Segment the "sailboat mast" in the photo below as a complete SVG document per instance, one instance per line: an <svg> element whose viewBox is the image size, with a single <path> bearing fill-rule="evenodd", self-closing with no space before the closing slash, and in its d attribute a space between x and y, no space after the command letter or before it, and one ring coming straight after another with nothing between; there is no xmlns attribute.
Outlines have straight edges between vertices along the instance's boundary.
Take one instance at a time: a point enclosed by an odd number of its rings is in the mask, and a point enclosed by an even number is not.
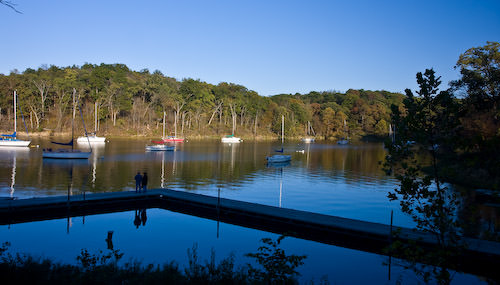
<svg viewBox="0 0 500 285"><path fill-rule="evenodd" d="M95 103L95 132L94 132L96 136L97 134L97 126L98 120L97 122L98 115L97 111L98 112L97 100Z"/></svg>
<svg viewBox="0 0 500 285"><path fill-rule="evenodd" d="M17 137L17 94L15 90L14 93L14 133Z"/></svg>
<svg viewBox="0 0 500 285"><path fill-rule="evenodd" d="M163 115L163 134L162 139L165 139L165 125L166 113L164 110Z"/></svg>
<svg viewBox="0 0 500 285"><path fill-rule="evenodd" d="M282 133L281 135L281 140L283 145L284 141L284 115L282 115L282 128L281 133Z"/></svg>
<svg viewBox="0 0 500 285"><path fill-rule="evenodd" d="M72 152L74 149L74 144L73 140L74 134L74 126L75 110L75 96L76 90L77 89L73 88L73 93L72 100L73 106L72 104L73 109L72 124L72 134L71 139L72 137L71 144Z"/></svg>
<svg viewBox="0 0 500 285"><path fill-rule="evenodd" d="M232 134L234 137L235 127L236 119L234 115L233 117L233 118L232 122L233 120L232 125Z"/></svg>
<svg viewBox="0 0 500 285"><path fill-rule="evenodd" d="M174 137L177 137L177 111L175 111L174 122Z"/></svg>

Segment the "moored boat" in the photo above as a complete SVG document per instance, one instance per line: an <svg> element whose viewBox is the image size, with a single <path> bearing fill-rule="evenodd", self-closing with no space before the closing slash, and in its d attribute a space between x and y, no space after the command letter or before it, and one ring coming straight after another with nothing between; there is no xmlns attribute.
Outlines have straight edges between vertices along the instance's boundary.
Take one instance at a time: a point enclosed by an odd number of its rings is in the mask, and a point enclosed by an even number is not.
<svg viewBox="0 0 500 285"><path fill-rule="evenodd" d="M162 144L158 144L156 145L148 145L145 147L146 151L173 151L175 150L175 146L173 146Z"/></svg>
<svg viewBox="0 0 500 285"><path fill-rule="evenodd" d="M76 149L59 149L53 150L49 148L50 149L44 149L43 154L43 158L64 159L88 159L90 156L91 152L86 152Z"/></svg>
<svg viewBox="0 0 500 285"><path fill-rule="evenodd" d="M78 137L77 139L77 143L86 143L90 142L91 143L103 143L107 142L104 140L107 138L103 137L101 137L97 136L94 132L94 134L91 134L86 137L87 136Z"/></svg>
<svg viewBox="0 0 500 285"><path fill-rule="evenodd" d="M14 104L13 102L14 108L14 130L13 134L0 134L0 146L3 147L27 147L32 142L29 140L23 140L17 139L17 94L15 90L13 94L14 100Z"/></svg>
<svg viewBox="0 0 500 285"><path fill-rule="evenodd" d="M274 155L265 157L267 161L269 163L277 163L290 162L291 160L291 155L277 154ZM284 116L282 116L281 137L281 143L282 145L280 150L275 150L275 152L283 153L284 151L283 147L284 139Z"/></svg>
<svg viewBox="0 0 500 285"><path fill-rule="evenodd" d="M106 138L97 136L98 122L98 116L97 114L98 110L97 105L97 101L95 104L95 113L94 132L90 134L84 135L86 136L81 136L77 138L77 143L104 143L106 142Z"/></svg>
<svg viewBox="0 0 500 285"><path fill-rule="evenodd" d="M277 163L290 162L291 160L291 155L274 155L266 157L267 162L270 163Z"/></svg>
<svg viewBox="0 0 500 285"><path fill-rule="evenodd" d="M58 149L54 150L51 148L43 149L42 158L63 159L89 159L92 149L89 142L90 151L88 152L79 150L74 148L74 119L72 119L72 126L71 141L67 143L56 142L52 141L51 143L59 145L71 146L71 149ZM80 107L79 107L81 119L82 119L82 124L84 127L86 135L87 134L83 118L83 115ZM74 87L73 92L73 109L75 106L75 96L76 90Z"/></svg>
<svg viewBox="0 0 500 285"><path fill-rule="evenodd" d="M221 142L226 143L238 143L242 141L242 139L238 137L236 137L233 135L228 135L224 137L221 140Z"/></svg>

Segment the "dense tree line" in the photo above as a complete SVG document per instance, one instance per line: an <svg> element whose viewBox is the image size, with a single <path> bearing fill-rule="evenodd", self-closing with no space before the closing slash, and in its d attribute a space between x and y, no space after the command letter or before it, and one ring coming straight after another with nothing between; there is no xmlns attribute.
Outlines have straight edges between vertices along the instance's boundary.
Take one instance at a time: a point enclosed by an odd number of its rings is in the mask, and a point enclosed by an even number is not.
<svg viewBox="0 0 500 285"><path fill-rule="evenodd" d="M69 130L73 107L72 95L76 95L78 104L83 107L87 123L92 128L96 111L99 119L97 126L101 133L117 135L159 135L163 111L167 112L167 128L171 134L176 124L179 135L190 136L218 136L231 133L234 127L236 135L247 137L276 137L281 131L281 115L285 116L286 136L291 137L302 137L308 132L321 138L332 139L344 136L357 137L367 135L385 136L389 133L390 104L401 104L404 95L382 91L348 90L345 94L338 92L311 92L307 94L284 94L268 97L261 96L241 85L224 82L215 85L191 78L180 80L163 75L160 71L151 72L146 69L136 72L122 64L85 64L81 66L62 67L52 66L42 66L36 70L29 68L22 72L14 71L7 75L0 75L0 103L1 129L6 130L11 128L13 92L17 90L22 111L30 131L50 130L55 133Z"/></svg>

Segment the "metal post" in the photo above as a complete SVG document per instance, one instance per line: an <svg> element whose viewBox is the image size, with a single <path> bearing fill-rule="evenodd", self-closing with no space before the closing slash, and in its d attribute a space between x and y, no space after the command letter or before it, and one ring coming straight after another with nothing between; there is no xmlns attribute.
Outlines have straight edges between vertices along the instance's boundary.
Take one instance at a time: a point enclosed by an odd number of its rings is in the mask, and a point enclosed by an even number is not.
<svg viewBox="0 0 500 285"><path fill-rule="evenodd" d="M393 210L391 210L390 226L390 241L392 241L392 237L393 229L392 231L393 225Z"/></svg>
<svg viewBox="0 0 500 285"><path fill-rule="evenodd" d="M217 209L217 240L219 237L219 229L220 213L220 188L218 188L218 192Z"/></svg>
<svg viewBox="0 0 500 285"><path fill-rule="evenodd" d="M391 280L391 272L392 254L392 247L391 249L392 243L392 236L393 230L392 232L393 222L393 210L391 210L390 228L390 235L389 240L390 244L389 251L389 256L388 273L388 280Z"/></svg>

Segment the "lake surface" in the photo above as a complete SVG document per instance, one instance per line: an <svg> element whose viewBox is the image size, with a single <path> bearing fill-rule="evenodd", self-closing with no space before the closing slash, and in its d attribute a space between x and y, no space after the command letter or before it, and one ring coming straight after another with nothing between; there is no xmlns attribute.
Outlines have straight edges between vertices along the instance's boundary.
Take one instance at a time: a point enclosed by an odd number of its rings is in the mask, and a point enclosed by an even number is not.
<svg viewBox="0 0 500 285"><path fill-rule="evenodd" d="M175 152L145 152L146 140L113 139L104 145L94 146L90 160L66 161L42 159L42 148L50 146L50 142L43 140L33 141L39 148L21 149L0 149L0 197L13 197L22 198L37 197L95 192L135 191L134 177L137 171L149 173L149 188L167 188L214 196L220 192L221 197L380 223L390 224L390 210L394 210L394 224L407 227L414 225L411 219L400 211L398 203L387 200L387 193L397 187L397 181L383 172L379 163L384 160L386 153L381 143L362 143L351 145L342 145L323 143L305 144L290 141L284 145L285 153L292 154L292 162L288 165L276 167L266 165L265 157L281 147L281 143L245 141L239 144L223 144L218 141L191 141L178 145ZM73 264L83 247L95 252L106 249L106 236L108 231L113 230L114 248L125 253L124 259L135 259L148 263L162 263L175 260L183 267L187 262L187 249L197 245L201 261L209 260L211 248L215 250L218 261L234 252L238 265L252 261L243 255L257 250L260 238L268 237L277 238L276 234L221 223L217 231L217 222L159 209L148 209L146 225L134 226L135 211L129 212L20 224L0 227L1 242L8 241L12 243L11 250L45 256ZM415 275L396 266L392 266L391 280L388 280L388 257L287 237L282 244L287 253L304 254L308 256L303 266L299 268L303 282L314 279L317 284L324 274L331 283L393 283L400 277L411 283L418 281ZM477 278L467 275L458 275L454 280L459 283L480 282Z"/></svg>

